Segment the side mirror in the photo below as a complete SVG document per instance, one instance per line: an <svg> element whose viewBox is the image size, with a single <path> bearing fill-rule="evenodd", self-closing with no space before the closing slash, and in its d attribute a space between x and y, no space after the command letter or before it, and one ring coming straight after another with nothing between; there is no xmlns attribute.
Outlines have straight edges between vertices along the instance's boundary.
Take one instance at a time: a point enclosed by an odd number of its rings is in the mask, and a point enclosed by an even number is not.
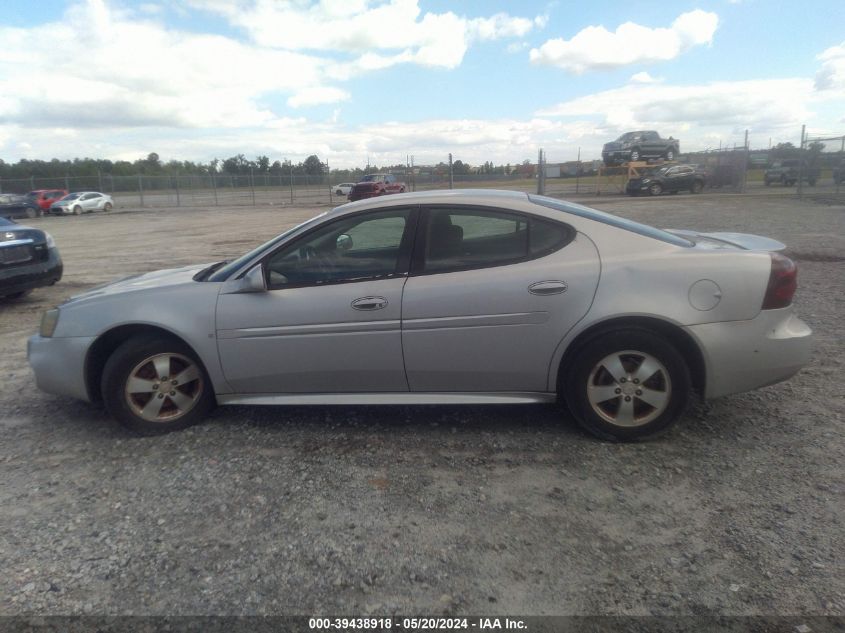
<svg viewBox="0 0 845 633"><path fill-rule="evenodd" d="M336 242L336 250L342 252L350 250L353 246L353 241L351 237L347 234L342 234L337 237Z"/></svg>
<svg viewBox="0 0 845 633"><path fill-rule="evenodd" d="M228 290L227 294L260 293L268 291L263 267L260 263L249 270L242 278L227 282L227 286L231 284L231 286Z"/></svg>

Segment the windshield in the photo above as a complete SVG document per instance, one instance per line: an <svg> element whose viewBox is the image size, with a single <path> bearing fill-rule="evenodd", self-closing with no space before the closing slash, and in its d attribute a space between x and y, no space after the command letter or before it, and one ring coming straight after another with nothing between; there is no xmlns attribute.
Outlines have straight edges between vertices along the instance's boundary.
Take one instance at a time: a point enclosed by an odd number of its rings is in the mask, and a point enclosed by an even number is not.
<svg viewBox="0 0 845 633"><path fill-rule="evenodd" d="M207 281L217 282L218 281L225 281L229 276L251 260L257 257L264 251L270 248L285 238L293 232L314 222L325 216L329 212L324 212L286 231L245 254L222 267L208 277Z"/></svg>
<svg viewBox="0 0 845 633"><path fill-rule="evenodd" d="M631 132L621 135L617 140L617 142L622 142L634 139L635 138L641 133L638 132Z"/></svg>
<svg viewBox="0 0 845 633"><path fill-rule="evenodd" d="M81 194L79 193L71 193L61 199L64 200L70 200L78 198Z"/></svg>
<svg viewBox="0 0 845 633"><path fill-rule="evenodd" d="M365 175L360 182L375 182L381 180L383 177L380 175Z"/></svg>
<svg viewBox="0 0 845 633"><path fill-rule="evenodd" d="M536 204L606 224L678 246L687 247L694 246L693 242L679 237L668 232L613 215L608 213L570 202L566 202L542 196L528 195L529 199Z"/></svg>

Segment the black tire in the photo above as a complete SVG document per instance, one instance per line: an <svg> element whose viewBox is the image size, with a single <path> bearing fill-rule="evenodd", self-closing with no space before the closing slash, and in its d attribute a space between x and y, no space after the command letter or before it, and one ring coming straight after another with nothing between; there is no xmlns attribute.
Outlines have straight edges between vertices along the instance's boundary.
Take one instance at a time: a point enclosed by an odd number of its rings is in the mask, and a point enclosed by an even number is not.
<svg viewBox="0 0 845 633"><path fill-rule="evenodd" d="M182 429L202 421L215 405L215 399L211 383L205 370L193 351L178 340L158 335L132 337L115 350L106 362L101 383L101 391L106 408L115 419L128 429L143 435L156 435ZM170 381L191 365L196 368L197 377L173 388L168 392L158 387L154 391L129 393L127 387L131 376L171 389ZM173 356L173 360L168 362L168 380L160 380L151 359L165 355ZM139 415L138 410L157 399L161 401L159 408L161 419L153 421ZM173 396L189 398L192 404L181 413Z"/></svg>
<svg viewBox="0 0 845 633"><path fill-rule="evenodd" d="M690 189L691 193L696 194L700 194L704 188L704 184L701 180L697 180L693 182L693 183Z"/></svg>
<svg viewBox="0 0 845 633"><path fill-rule="evenodd" d="M80 206L77 206L73 207L73 214L76 215L81 215L82 211L82 209Z"/></svg>
<svg viewBox="0 0 845 633"><path fill-rule="evenodd" d="M594 339L577 351L564 376L561 391L570 410L581 426L598 437L615 441L632 441L652 436L665 430L681 417L688 402L691 382L688 368L682 356L665 338L645 329L630 328L608 332ZM612 391L616 382L602 364L604 360L617 355L631 365L620 364L628 377L621 379L620 389L631 390L631 395L611 395L610 399L594 406L590 401L589 390L609 386L601 383L609 378ZM663 366L641 384L633 377L637 372L637 354L645 355ZM623 425L612 422L612 409L615 404L621 409L625 397L630 401L633 425ZM659 395L665 403L661 408L654 407L637 397L643 390Z"/></svg>
<svg viewBox="0 0 845 633"><path fill-rule="evenodd" d="M675 156L674 151L674 150L670 148L666 151L665 155L665 159L668 161L674 161Z"/></svg>
<svg viewBox="0 0 845 633"><path fill-rule="evenodd" d="M28 206L25 212L25 217L30 219L33 218L37 217L37 211L33 208Z"/></svg>
<svg viewBox="0 0 845 633"><path fill-rule="evenodd" d="M29 295L32 291L32 288L27 290L20 291L13 293L9 294L0 296L0 299L5 300L11 300L9 301L17 300Z"/></svg>
<svg viewBox="0 0 845 633"><path fill-rule="evenodd" d="M631 150L629 160L630 162L634 162L639 161L641 157L639 148L635 148Z"/></svg>
<svg viewBox="0 0 845 633"><path fill-rule="evenodd" d="M660 195L663 191L663 186L659 183L656 182L649 185L649 191L650 195L655 196Z"/></svg>
<svg viewBox="0 0 845 633"><path fill-rule="evenodd" d="M106 202L103 207L103 210L106 212L110 212L113 208L113 207L112 203L108 202Z"/></svg>

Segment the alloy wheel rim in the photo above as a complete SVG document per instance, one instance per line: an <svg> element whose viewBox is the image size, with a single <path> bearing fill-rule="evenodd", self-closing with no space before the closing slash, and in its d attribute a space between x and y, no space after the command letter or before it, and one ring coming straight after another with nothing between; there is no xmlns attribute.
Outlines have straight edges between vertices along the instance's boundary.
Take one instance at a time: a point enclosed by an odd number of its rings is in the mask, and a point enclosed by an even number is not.
<svg viewBox="0 0 845 633"><path fill-rule="evenodd" d="M657 358L644 352L633 350L625 350L611 354L600 360L591 370L587 384L587 397L593 411L604 420L616 426L625 427L637 427L650 423L662 414L668 406L671 398L672 388L668 370Z"/></svg>
<svg viewBox="0 0 845 633"><path fill-rule="evenodd" d="M125 401L134 414L149 422L168 423L183 417L194 408L202 395L204 386L201 372L196 362L181 354L163 353L147 357L136 365L131 371L125 384L124 393Z"/></svg>

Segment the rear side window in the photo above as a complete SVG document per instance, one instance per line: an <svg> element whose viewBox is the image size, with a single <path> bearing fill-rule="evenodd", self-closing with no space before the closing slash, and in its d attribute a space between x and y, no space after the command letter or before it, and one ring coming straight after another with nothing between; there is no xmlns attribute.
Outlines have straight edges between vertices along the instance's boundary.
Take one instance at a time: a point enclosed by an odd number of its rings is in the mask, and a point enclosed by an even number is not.
<svg viewBox="0 0 845 633"><path fill-rule="evenodd" d="M515 263L543 256L561 248L573 238L574 232L569 226L515 213L474 209L439 208L430 210L426 230L425 248L420 268L422 273L435 273L497 266Z"/></svg>

